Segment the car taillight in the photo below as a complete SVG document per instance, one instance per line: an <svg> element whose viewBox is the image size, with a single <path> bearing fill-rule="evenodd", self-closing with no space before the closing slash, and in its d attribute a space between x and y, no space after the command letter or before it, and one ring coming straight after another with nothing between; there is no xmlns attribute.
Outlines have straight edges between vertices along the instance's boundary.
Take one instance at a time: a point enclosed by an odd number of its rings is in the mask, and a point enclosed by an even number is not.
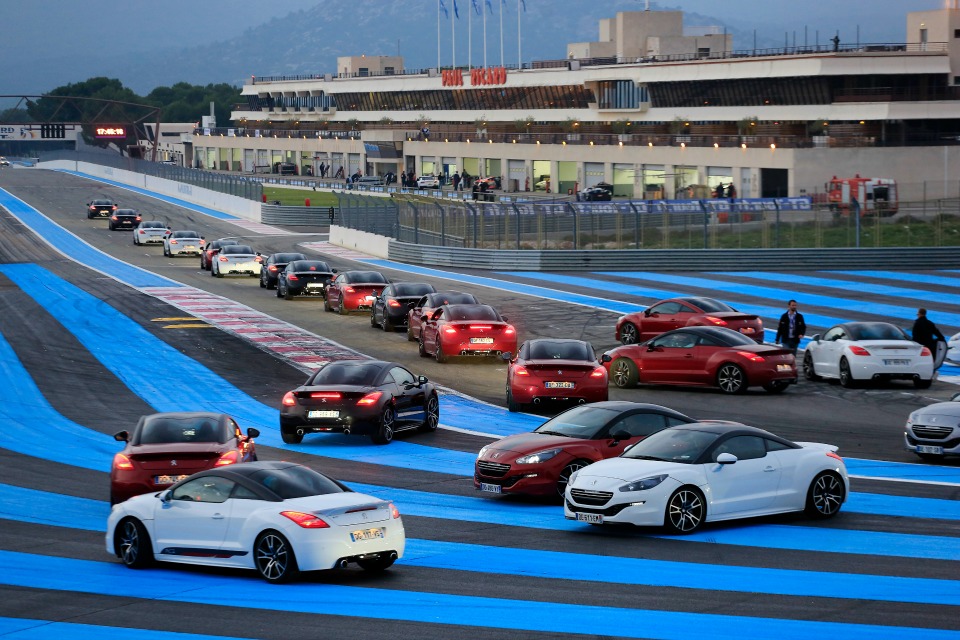
<svg viewBox="0 0 960 640"><path fill-rule="evenodd" d="M389 508L393 519L397 519L401 517L399 511L392 502L390 503L389 504Z"/></svg>
<svg viewBox="0 0 960 640"><path fill-rule="evenodd" d="M136 216L135 219L136 222L140 222L142 219L140 216Z"/></svg>
<svg viewBox="0 0 960 640"><path fill-rule="evenodd" d="M288 281L296 281L300 279L294 274L288 274L286 277Z"/></svg>
<svg viewBox="0 0 960 640"><path fill-rule="evenodd" d="M457 332L457 328L453 326L444 326L443 332L449 334L456 334Z"/></svg>
<svg viewBox="0 0 960 640"><path fill-rule="evenodd" d="M376 404L383 395L381 391L376 391L368 394L361 398L357 403L358 406L366 406Z"/></svg>
<svg viewBox="0 0 960 640"><path fill-rule="evenodd" d="M115 221L119 219L117 217L116 215L112 215L111 218L111 220Z"/></svg>
<svg viewBox="0 0 960 640"><path fill-rule="evenodd" d="M139 229L138 232L139 234L144 235L145 235L146 232L143 229Z"/></svg>
<svg viewBox="0 0 960 640"><path fill-rule="evenodd" d="M178 244L177 240L172 238L169 241L170 244Z"/></svg>
<svg viewBox="0 0 960 640"><path fill-rule="evenodd" d="M282 401L282 405L287 406L296 406L297 402L294 393L291 391L286 393L283 397Z"/></svg>
<svg viewBox="0 0 960 640"><path fill-rule="evenodd" d="M728 323L723 319L711 316L706 316L704 319L705 321L718 326L727 326Z"/></svg>
<svg viewBox="0 0 960 640"><path fill-rule="evenodd" d="M230 260L225 256L222 255L217 259L221 262L227 262Z"/></svg>
<svg viewBox="0 0 960 640"><path fill-rule="evenodd" d="M235 450L223 454L217 461L214 466L217 467L225 466L237 463L239 460L239 452Z"/></svg>
<svg viewBox="0 0 960 640"><path fill-rule="evenodd" d="M397 308L402 306L397 300L393 299L392 299L386 304L391 307Z"/></svg>
<svg viewBox="0 0 960 640"><path fill-rule="evenodd" d="M923 348L922 346L921 354L920 352L921 357L926 356L932 356L932 352L929 348L924 346Z"/></svg>
<svg viewBox="0 0 960 640"><path fill-rule="evenodd" d="M601 378L605 376L606 372L605 368L601 366L593 370L590 375L591 378Z"/></svg>
<svg viewBox="0 0 960 640"><path fill-rule="evenodd" d="M303 528L311 529L318 528L329 528L329 524L317 516L313 514L295 511L284 511L279 514L291 520L299 526Z"/></svg>
<svg viewBox="0 0 960 640"><path fill-rule="evenodd" d="M514 335L516 332L514 327L513 326L507 325L503 332L506 335Z"/></svg>
<svg viewBox="0 0 960 640"><path fill-rule="evenodd" d="M491 329L491 325L470 325L470 329L473 330L484 330Z"/></svg>
<svg viewBox="0 0 960 640"><path fill-rule="evenodd" d="M117 453L113 460L113 465L114 469L121 470L130 470L134 468L133 464L128 457L123 454Z"/></svg>
<svg viewBox="0 0 960 640"><path fill-rule="evenodd" d="M518 376L530 376L529 372L525 367L521 366L517 366L514 370L514 374Z"/></svg>
<svg viewBox="0 0 960 640"><path fill-rule="evenodd" d="M275 265L271 265L268 267L268 271L273 272L277 272L278 270L276 266Z"/></svg>
<svg viewBox="0 0 960 640"><path fill-rule="evenodd" d="M310 394L311 399L312 398L338 400L341 398L341 394L338 392L314 392Z"/></svg>
<svg viewBox="0 0 960 640"><path fill-rule="evenodd" d="M839 455L832 451L825 452L827 456L835 459L842 463L844 461L843 460Z"/></svg>
<svg viewBox="0 0 960 640"><path fill-rule="evenodd" d="M344 292L347 293L355 293L355 289L352 287L348 286L344 288Z"/></svg>
<svg viewBox="0 0 960 640"><path fill-rule="evenodd" d="M737 354L751 361L756 362L761 362L766 361L764 357L754 353L743 351L738 351Z"/></svg>
<svg viewBox="0 0 960 640"><path fill-rule="evenodd" d="M112 205L112 210L117 210L118 207L115 204L113 207Z"/></svg>
<svg viewBox="0 0 960 640"><path fill-rule="evenodd" d="M851 354L859 356L871 356L870 352L866 349L860 346L856 345L852 345L850 348Z"/></svg>

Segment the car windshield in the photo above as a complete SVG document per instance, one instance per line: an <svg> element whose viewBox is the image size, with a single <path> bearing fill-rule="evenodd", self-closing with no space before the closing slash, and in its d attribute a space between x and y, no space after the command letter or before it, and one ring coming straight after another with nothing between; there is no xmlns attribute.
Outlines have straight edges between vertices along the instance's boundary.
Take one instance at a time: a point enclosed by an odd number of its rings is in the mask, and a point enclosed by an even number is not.
<svg viewBox="0 0 960 640"><path fill-rule="evenodd" d="M345 280L349 283L371 283L386 284L387 282L386 278L379 272L367 271L359 271L345 274Z"/></svg>
<svg viewBox="0 0 960 640"><path fill-rule="evenodd" d="M226 254L253 254L254 252L251 247L244 245L226 245L221 251L221 253Z"/></svg>
<svg viewBox="0 0 960 640"><path fill-rule="evenodd" d="M485 305L452 305L447 307L448 311L447 319L456 321L467 320L501 321L499 315L492 307Z"/></svg>
<svg viewBox="0 0 960 640"><path fill-rule="evenodd" d="M848 326L851 340L884 340L909 341L910 339L902 329L892 324L880 322L872 322L868 323L853 323Z"/></svg>
<svg viewBox="0 0 960 640"><path fill-rule="evenodd" d="M529 359L554 359L575 360L592 361L596 359L591 348L583 342L573 341L537 340L531 343L529 347Z"/></svg>
<svg viewBox="0 0 960 640"><path fill-rule="evenodd" d="M394 295L408 297L418 297L433 291L433 286L425 283L399 283L394 286Z"/></svg>
<svg viewBox="0 0 960 640"><path fill-rule="evenodd" d="M692 298L687 301L706 312L735 312L736 310L720 301L708 298Z"/></svg>
<svg viewBox="0 0 960 640"><path fill-rule="evenodd" d="M718 433L685 428L669 428L651 435L623 453L621 457L626 458L654 460L691 464L695 463L703 453L718 437Z"/></svg>
<svg viewBox="0 0 960 640"><path fill-rule="evenodd" d="M337 362L328 364L317 372L309 383L310 386L338 385L350 385L363 386L375 384L381 370L380 365L360 362Z"/></svg>
<svg viewBox="0 0 960 640"><path fill-rule="evenodd" d="M344 492L344 489L327 477L306 467L300 466L292 466L280 469L265 469L251 474L250 479L267 488L284 500L291 499Z"/></svg>
<svg viewBox="0 0 960 640"><path fill-rule="evenodd" d="M217 418L209 416L191 417L175 417L161 416L145 420L138 434L135 444L192 443L225 443L229 437L229 432L226 425L221 423Z"/></svg>
<svg viewBox="0 0 960 640"><path fill-rule="evenodd" d="M299 271L317 271L326 273L330 273L331 271L330 267L324 262L320 261L309 261L299 260L288 264L288 270Z"/></svg>
<svg viewBox="0 0 960 640"><path fill-rule="evenodd" d="M174 231L171 237L174 238L199 238L199 234L194 231Z"/></svg>
<svg viewBox="0 0 960 640"><path fill-rule="evenodd" d="M537 428L535 432L545 434L566 436L574 438L591 439L610 422L619 416L622 412L612 409L587 406L579 406L568 410L556 416Z"/></svg>

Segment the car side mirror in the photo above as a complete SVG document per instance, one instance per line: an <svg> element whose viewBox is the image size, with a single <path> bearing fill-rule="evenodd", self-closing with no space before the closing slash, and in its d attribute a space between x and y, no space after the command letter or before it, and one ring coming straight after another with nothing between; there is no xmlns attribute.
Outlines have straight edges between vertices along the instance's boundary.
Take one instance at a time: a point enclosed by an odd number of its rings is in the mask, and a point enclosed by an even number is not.
<svg viewBox="0 0 960 640"><path fill-rule="evenodd" d="M507 316L501 316L502 320L505 322L507 322L509 320Z"/></svg>
<svg viewBox="0 0 960 640"><path fill-rule="evenodd" d="M260 431L257 429L252 427L247 429L247 434L249 438L256 438L260 436Z"/></svg>
<svg viewBox="0 0 960 640"><path fill-rule="evenodd" d="M335 274L336 273L338 273L338 269L334 268L333 269L332 267L331 272Z"/></svg>
<svg viewBox="0 0 960 640"><path fill-rule="evenodd" d="M428 383L428 379L427 377L423 375L419 375L417 379L418 384L421 385Z"/></svg>
<svg viewBox="0 0 960 640"><path fill-rule="evenodd" d="M118 432L114 434L114 440L122 442L129 442L129 432L125 430Z"/></svg>
<svg viewBox="0 0 960 640"><path fill-rule="evenodd" d="M723 465L736 463L738 459L736 456L728 452L723 452L718 455L716 459L716 463Z"/></svg>
<svg viewBox="0 0 960 640"><path fill-rule="evenodd" d="M171 501L172 495L169 489L161 492L158 496L159 500L166 505Z"/></svg>
<svg viewBox="0 0 960 640"><path fill-rule="evenodd" d="M600 361L604 363L611 362L613 358L607 353L605 353L601 356Z"/></svg>
<svg viewBox="0 0 960 640"><path fill-rule="evenodd" d="M662 348L658 346L651 344L647 346L647 351L650 352L662 351Z"/></svg>
<svg viewBox="0 0 960 640"><path fill-rule="evenodd" d="M821 335L819 334L815 334L815 335L811 337L811 341L816 342L820 342L821 338Z"/></svg>
<svg viewBox="0 0 960 640"><path fill-rule="evenodd" d="M632 437L630 433L622 428L610 433L609 437L616 441L620 441L629 439Z"/></svg>

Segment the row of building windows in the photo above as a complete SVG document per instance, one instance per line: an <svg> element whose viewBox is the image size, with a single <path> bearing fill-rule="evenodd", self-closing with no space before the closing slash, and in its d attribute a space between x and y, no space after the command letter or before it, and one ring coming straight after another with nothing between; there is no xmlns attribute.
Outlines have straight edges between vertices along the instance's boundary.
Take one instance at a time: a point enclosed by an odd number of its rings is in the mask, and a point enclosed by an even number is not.
<svg viewBox="0 0 960 640"><path fill-rule="evenodd" d="M616 81L603 81L597 84L598 103L599 109L628 109L639 110L642 105L650 102L649 91L645 85L640 85L630 80L618 80Z"/></svg>

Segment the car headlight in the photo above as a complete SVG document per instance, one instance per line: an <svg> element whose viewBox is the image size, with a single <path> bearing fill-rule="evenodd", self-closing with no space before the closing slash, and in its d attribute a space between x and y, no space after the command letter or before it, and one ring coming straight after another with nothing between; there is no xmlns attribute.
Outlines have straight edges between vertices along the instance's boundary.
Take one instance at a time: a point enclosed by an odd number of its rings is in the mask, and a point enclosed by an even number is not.
<svg viewBox="0 0 960 640"><path fill-rule="evenodd" d="M618 490L622 492L633 492L652 489L662 483L668 476L668 474L664 474L641 479L622 486Z"/></svg>
<svg viewBox="0 0 960 640"><path fill-rule="evenodd" d="M491 445L487 445L483 447L482 447L478 454L478 458L482 458L486 452L490 449Z"/></svg>
<svg viewBox="0 0 960 640"><path fill-rule="evenodd" d="M553 448L555 449L546 450L520 457L515 462L518 464L537 464L542 463L554 457L563 450L560 448Z"/></svg>

